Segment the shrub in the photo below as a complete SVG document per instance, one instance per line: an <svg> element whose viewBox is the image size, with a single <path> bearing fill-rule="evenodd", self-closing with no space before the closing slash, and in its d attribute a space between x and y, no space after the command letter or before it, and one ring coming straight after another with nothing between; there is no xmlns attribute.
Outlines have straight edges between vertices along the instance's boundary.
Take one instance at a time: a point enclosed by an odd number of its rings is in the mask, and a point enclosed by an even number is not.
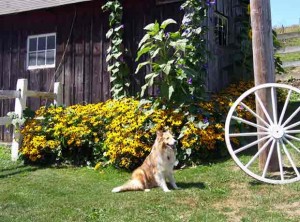
<svg viewBox="0 0 300 222"><path fill-rule="evenodd" d="M28 161L40 163L51 163L56 162L60 163L83 164L110 163L118 167L132 169L139 165L150 151L158 129L170 129L179 140L178 155L179 165L198 163L211 156L218 157L226 152L226 147L224 141L224 124L226 116L232 102L244 91L253 84L239 83L239 88L233 85L217 95L213 95L210 101L185 106L165 109L163 105L158 106L153 102L144 100L138 101L132 98L125 98L118 100L109 100L103 103L83 105L76 105L68 107L42 107L36 111L35 118L28 118L21 132L24 138L21 150L22 156ZM247 117L246 111L239 114Z"/></svg>

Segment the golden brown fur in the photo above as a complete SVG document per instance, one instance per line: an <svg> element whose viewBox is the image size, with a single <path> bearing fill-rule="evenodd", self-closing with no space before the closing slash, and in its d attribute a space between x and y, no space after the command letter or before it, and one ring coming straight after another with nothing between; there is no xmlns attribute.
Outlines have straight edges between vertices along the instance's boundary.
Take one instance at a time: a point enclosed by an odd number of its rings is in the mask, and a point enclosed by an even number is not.
<svg viewBox="0 0 300 222"><path fill-rule="evenodd" d="M166 184L166 180L168 180L174 189L178 189L173 174L173 169L176 159L175 154L176 156L175 146L177 142L169 131L165 132L159 131L158 130L156 139L151 151L141 166L139 167L133 172L132 177L128 182L121 186L114 188L111 192L117 192L137 190L142 190L149 191L151 188L159 186L166 192L170 191Z"/></svg>

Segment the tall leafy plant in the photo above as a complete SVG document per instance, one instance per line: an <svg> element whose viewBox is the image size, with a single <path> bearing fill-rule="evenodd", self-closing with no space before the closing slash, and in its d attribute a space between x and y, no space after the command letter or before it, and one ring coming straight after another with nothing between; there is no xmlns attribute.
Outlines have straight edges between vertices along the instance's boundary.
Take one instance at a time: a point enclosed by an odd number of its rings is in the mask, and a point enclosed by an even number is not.
<svg viewBox="0 0 300 222"><path fill-rule="evenodd" d="M145 85L142 86L141 93L142 97L150 87L156 86L158 89L158 97L171 103L184 103L194 101L202 98L205 88L203 82L206 72L206 66L208 54L204 35L207 29L204 25L207 17L207 8L215 1L187 0L181 5L180 9L184 11L184 16L177 32L167 32L168 26L177 23L172 19L167 19L160 24L157 22L149 24L145 27L146 33L139 44L139 48L137 57L137 61L141 60L142 56L147 59L138 65L136 72L137 74L143 67L148 66L150 71L145 77Z"/></svg>
<svg viewBox="0 0 300 222"><path fill-rule="evenodd" d="M110 28L106 34L106 38L110 40L110 45L107 50L107 54L106 61L109 65L107 70L110 72L111 76L110 80L112 85L111 91L113 99L117 99L125 97L128 95L128 89L130 84L128 78L129 74L129 70L127 65L124 60L124 55L125 51L123 45L123 38L122 40L124 26L122 23L123 8L121 4L118 0L107 1L109 2L102 6L103 11L109 12L109 24Z"/></svg>
<svg viewBox="0 0 300 222"><path fill-rule="evenodd" d="M146 55L146 60L138 64L136 71L137 74L144 66L150 66L151 71L145 77L145 85L142 86L141 92L141 96L144 96L146 90L151 87L156 86L158 89L159 95L162 100L172 102L182 102L188 98L193 92L189 79L193 77L195 73L186 64L185 57L187 48L190 47L187 43L187 39L183 38L180 32L166 32L166 29L169 25L177 23L172 19L168 19L159 24L157 21L148 25L145 27L146 33L140 42L136 60L139 61L143 55Z"/></svg>
<svg viewBox="0 0 300 222"><path fill-rule="evenodd" d="M184 15L180 29L181 34L187 41L187 43L190 47L187 48L185 59L186 64L190 69L198 71L193 78L189 80L192 84L194 88L194 98L201 99L205 89L204 84L204 80L206 76L207 70L207 61L209 56L209 52L207 50L206 34L208 29L205 25L207 18L207 12L210 7L215 4L215 0L186 0L179 8L184 11Z"/></svg>

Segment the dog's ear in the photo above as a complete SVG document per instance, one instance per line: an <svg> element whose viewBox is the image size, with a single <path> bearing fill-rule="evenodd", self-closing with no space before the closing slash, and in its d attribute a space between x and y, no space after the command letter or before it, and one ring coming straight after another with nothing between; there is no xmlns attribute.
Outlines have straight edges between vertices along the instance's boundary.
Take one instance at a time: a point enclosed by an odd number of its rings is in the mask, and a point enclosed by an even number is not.
<svg viewBox="0 0 300 222"><path fill-rule="evenodd" d="M157 139L158 138L162 138L163 136L163 131L159 130L156 132Z"/></svg>

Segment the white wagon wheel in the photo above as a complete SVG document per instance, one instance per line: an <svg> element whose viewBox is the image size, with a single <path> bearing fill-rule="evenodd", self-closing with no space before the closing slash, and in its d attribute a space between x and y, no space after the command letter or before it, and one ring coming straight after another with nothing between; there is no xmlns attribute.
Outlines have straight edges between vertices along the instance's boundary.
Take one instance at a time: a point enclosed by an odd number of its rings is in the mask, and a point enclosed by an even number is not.
<svg viewBox="0 0 300 222"><path fill-rule="evenodd" d="M294 182L300 180L300 149L300 105L299 107L300 90L294 87L288 85L273 83L269 83L254 87L245 92L235 101L230 110L227 117L225 127L225 139L228 150L233 159L239 167L249 175L256 179L267 183L278 184L284 184ZM275 157L278 172L269 172L270 163ZM268 149L264 166L259 166L259 159L261 154ZM262 91L266 92L271 100L264 103L260 95ZM255 100L262 110L263 114L257 114L255 106ZM271 110L267 108L267 105L271 106ZM260 149L257 148L260 143Z"/></svg>

